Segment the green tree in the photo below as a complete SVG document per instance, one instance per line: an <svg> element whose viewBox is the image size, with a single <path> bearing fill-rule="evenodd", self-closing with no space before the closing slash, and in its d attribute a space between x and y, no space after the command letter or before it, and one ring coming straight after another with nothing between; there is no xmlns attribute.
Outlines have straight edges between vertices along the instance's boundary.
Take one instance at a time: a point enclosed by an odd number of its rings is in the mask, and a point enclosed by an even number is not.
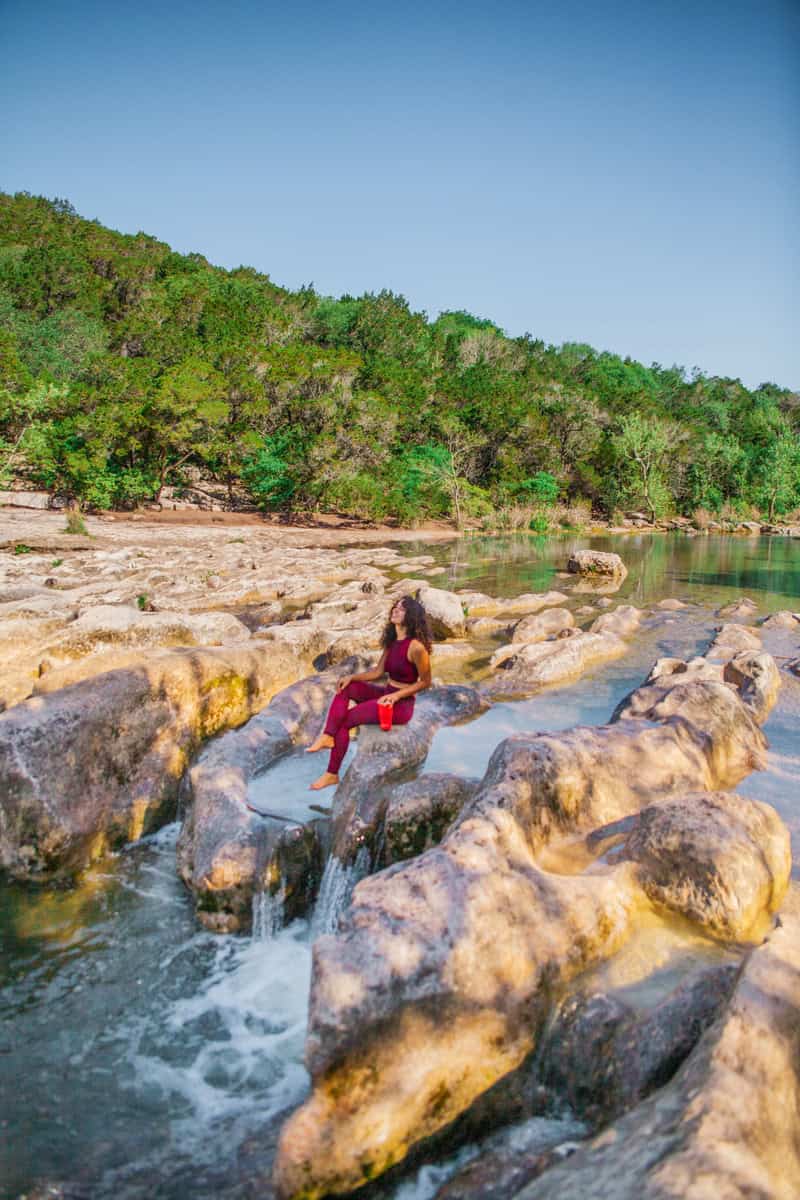
<svg viewBox="0 0 800 1200"><path fill-rule="evenodd" d="M155 499L159 498L170 471L174 471L195 455L204 456L228 418L229 408L225 378L208 363L198 358L190 358L166 371L148 404L145 414L151 431L150 458L154 465L158 483Z"/></svg>
<svg viewBox="0 0 800 1200"><path fill-rule="evenodd" d="M769 522L774 521L777 512L784 513L800 504L800 438L790 429L788 422L784 422L776 436L761 450L756 459L753 472L756 498L758 503L767 509Z"/></svg>
<svg viewBox="0 0 800 1200"><path fill-rule="evenodd" d="M629 500L640 501L645 505L651 520L662 514L668 506L671 498L665 479L665 469L667 458L675 449L675 433L666 422L633 411L621 420L618 433L612 438L617 457L621 494Z"/></svg>

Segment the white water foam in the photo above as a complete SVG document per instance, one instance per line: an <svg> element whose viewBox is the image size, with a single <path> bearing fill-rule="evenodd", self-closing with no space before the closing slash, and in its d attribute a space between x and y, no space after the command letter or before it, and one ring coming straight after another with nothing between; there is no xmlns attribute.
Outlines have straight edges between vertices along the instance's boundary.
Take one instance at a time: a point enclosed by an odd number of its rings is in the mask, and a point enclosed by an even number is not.
<svg viewBox="0 0 800 1200"><path fill-rule="evenodd" d="M352 864L344 865L334 854L328 858L323 875L317 900L312 919L312 939L336 931L340 915L349 904L355 885L371 872L371 857L369 849L365 846L361 846Z"/></svg>
<svg viewBox="0 0 800 1200"><path fill-rule="evenodd" d="M285 882L281 882L279 889L272 895L266 890L254 893L252 903L252 939L258 941L263 941L275 937L282 928L284 923L284 909L286 894Z"/></svg>
<svg viewBox="0 0 800 1200"><path fill-rule="evenodd" d="M169 1101L171 1142L201 1160L214 1149L213 1131L221 1125L237 1127L240 1136L288 1106L300 1102L308 1086L308 1076L302 1064L311 963L308 922L297 922L263 939L221 939L213 946L212 961L203 984L195 993L167 1003L162 1011L129 1025L128 1087L137 1092L145 1109ZM198 934L197 951L208 949L206 938Z"/></svg>

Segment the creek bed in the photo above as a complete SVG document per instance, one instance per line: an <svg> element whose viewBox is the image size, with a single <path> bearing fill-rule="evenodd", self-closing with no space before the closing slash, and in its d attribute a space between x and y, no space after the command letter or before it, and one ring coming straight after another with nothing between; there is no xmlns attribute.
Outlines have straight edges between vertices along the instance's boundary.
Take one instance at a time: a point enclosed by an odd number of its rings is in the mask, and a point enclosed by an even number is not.
<svg viewBox="0 0 800 1200"><path fill-rule="evenodd" d="M265 1179L281 1114L304 1098L309 1082L302 1063L311 957L310 923L298 922L267 939L211 935L198 929L190 900L175 873L175 824L86 873L76 889L4 887L0 897L0 1194L14 1197L38 1181L69 1181L76 1197L174 1200L237 1197L254 1171ZM529 700L497 705L475 722L438 731L423 769L480 776L496 743L513 732L602 723L660 655L689 656L705 648L714 622L709 609L748 593L763 613L796 606L800 587L800 546L786 539L683 539L633 536L591 543L623 554L631 573L613 600L643 605L671 595L705 607L665 614L632 638L630 654L564 687L546 690ZM442 586L477 587L499 596L563 586L553 573L581 538L540 545L527 539L479 540L428 548L448 572L432 581ZM619 992L643 1008L651 1006L692 967L726 953L678 924L655 920L621 955L597 970L593 983ZM780 700L765 728L771 744L767 771L746 778L738 790L773 803L793 831L798 831L797 797L800 793L800 684L785 678ZM323 768L322 756L289 755L263 783L282 792L285 804L307 804L307 782ZM424 1200L457 1165L449 1162L422 1167L396 1186L396 1200ZM264 1148L260 1158L237 1152L249 1140Z"/></svg>

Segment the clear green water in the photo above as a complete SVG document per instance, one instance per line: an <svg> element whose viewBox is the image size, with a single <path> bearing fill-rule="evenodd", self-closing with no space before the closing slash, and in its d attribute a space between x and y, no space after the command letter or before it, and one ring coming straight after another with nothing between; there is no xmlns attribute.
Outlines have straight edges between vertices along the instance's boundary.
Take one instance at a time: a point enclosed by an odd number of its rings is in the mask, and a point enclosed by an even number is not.
<svg viewBox="0 0 800 1200"><path fill-rule="evenodd" d="M471 536L454 543L428 545L416 542L408 546L409 554L431 553L446 572L430 580L434 585L453 589L468 588L500 597L559 588L558 572L564 571L571 551L587 547L620 554L630 573L614 598L641 606L669 596L716 608L739 596L748 595L758 602L764 612L800 606L800 540L777 538L630 534L595 538L568 535L551 539L522 535L504 538Z"/></svg>
<svg viewBox="0 0 800 1200"><path fill-rule="evenodd" d="M4 888L0 902L0 1195L13 1197L40 1181L69 1180L94 1200L240 1198L245 1179L267 1174L280 1112L300 1101L308 1084L302 1058L311 952L308 923L299 922L268 942L199 933L190 902L175 874L175 825L90 872L79 889L68 891ZM714 627L713 609L745 593L757 601L763 614L781 608L800 609L800 542L772 539L650 537L634 535L591 543L621 553L631 573L615 599L643 606L668 596L692 602L693 608L650 621L632 641L629 655L570 684L516 704L498 704L477 721L438 733L424 768L480 776L496 743L511 732L603 722L661 654L687 657L705 648ZM538 540L526 537L408 548L432 553L447 570L431 582L504 596L565 586L557 575L571 550L587 544L586 539ZM800 844L800 681L787 678L766 730L771 742L768 769L745 780L739 790L775 804ZM657 950L641 938L598 981L650 1002L648 977L676 979L706 953L694 940L660 930ZM280 764L287 803L307 800L305 765L299 758L295 777L290 759ZM402 1185L402 1196L420 1200L433 1194L424 1179L438 1177L439 1167ZM777 654L792 653L793 640L785 634L767 646ZM259 1152L238 1150L249 1138Z"/></svg>

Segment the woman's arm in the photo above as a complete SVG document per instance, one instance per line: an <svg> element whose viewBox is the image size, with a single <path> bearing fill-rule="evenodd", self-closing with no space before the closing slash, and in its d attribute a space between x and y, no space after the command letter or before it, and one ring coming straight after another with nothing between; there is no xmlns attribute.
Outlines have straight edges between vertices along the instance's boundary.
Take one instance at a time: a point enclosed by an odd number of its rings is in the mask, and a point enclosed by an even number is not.
<svg viewBox="0 0 800 1200"><path fill-rule="evenodd" d="M337 690L343 690L352 681L371 682L378 680L385 674L385 667L386 651L384 650L376 666L366 671L341 677L337 683Z"/></svg>
<svg viewBox="0 0 800 1200"><path fill-rule="evenodd" d="M430 655L423 643L415 639L411 643L408 650L408 656L417 668L419 678L416 683L408 685L379 699L378 704L393 704L401 699L410 697L421 691L430 687L432 680L431 676Z"/></svg>

